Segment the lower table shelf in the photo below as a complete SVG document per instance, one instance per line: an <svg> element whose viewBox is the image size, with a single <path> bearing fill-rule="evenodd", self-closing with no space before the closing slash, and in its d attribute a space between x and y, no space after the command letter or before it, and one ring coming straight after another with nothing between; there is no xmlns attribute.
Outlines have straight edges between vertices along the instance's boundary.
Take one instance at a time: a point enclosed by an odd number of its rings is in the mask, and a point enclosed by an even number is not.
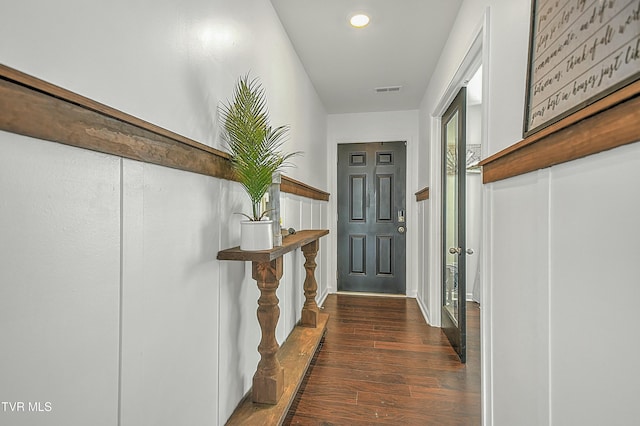
<svg viewBox="0 0 640 426"><path fill-rule="evenodd" d="M226 424L231 425L281 425L285 419L289 409L305 376L306 372L326 330L329 315L320 311L316 328L296 326L287 339L279 349L277 353L277 357L280 363L284 368L284 392L276 405L256 403L252 402L252 395L250 390L243 398Z"/></svg>

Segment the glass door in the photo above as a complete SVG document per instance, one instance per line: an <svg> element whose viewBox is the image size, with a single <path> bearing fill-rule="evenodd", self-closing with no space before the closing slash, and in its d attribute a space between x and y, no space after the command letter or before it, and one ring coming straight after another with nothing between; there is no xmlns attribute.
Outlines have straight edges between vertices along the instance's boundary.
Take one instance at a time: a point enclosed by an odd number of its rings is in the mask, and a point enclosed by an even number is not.
<svg viewBox="0 0 640 426"><path fill-rule="evenodd" d="M442 194L443 198L442 225L443 244L442 251L442 327L451 344L458 354L462 363L466 362L466 324L465 241L465 192L466 170L466 145L465 138L466 116L466 88L461 88L459 92L443 116L441 124L442 152Z"/></svg>

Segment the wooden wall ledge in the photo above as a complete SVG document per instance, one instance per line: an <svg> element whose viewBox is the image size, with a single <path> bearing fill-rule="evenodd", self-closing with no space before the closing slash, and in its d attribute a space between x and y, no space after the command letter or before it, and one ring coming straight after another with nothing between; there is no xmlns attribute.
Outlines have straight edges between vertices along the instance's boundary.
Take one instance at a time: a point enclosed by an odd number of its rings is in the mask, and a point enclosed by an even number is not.
<svg viewBox="0 0 640 426"><path fill-rule="evenodd" d="M484 160L480 164L483 168L483 183L491 183L580 158L631 143L640 141L640 80L629 85L567 117Z"/></svg>
<svg viewBox="0 0 640 426"><path fill-rule="evenodd" d="M293 179L286 176L282 176L281 187L281 191L292 194L301 196L312 199L324 201L329 201L330 195L329 193L312 187L302 182Z"/></svg>
<svg viewBox="0 0 640 426"><path fill-rule="evenodd" d="M429 187L426 187L415 193L416 199L417 202L424 201L429 199Z"/></svg>
<svg viewBox="0 0 640 426"><path fill-rule="evenodd" d="M0 64L0 129L6 131L144 162L228 180L234 180L228 154L165 129L80 95ZM308 198L327 201L329 197L328 193L282 175L281 191L303 196Z"/></svg>

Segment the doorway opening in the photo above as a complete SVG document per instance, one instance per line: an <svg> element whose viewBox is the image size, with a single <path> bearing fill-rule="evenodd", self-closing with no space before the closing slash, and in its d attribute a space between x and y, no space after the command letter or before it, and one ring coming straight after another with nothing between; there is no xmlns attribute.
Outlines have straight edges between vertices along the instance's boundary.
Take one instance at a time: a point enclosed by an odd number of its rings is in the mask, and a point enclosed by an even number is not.
<svg viewBox="0 0 640 426"><path fill-rule="evenodd" d="M481 248L482 228L482 192L481 171L478 165L481 158L482 110L482 68L480 65L464 87L460 88L456 96L443 114L441 121L441 164L442 176L441 195L442 217L441 233L442 237L442 281L441 324L442 328L462 362L466 362L467 304L472 303L479 304L482 279L479 260L483 253ZM470 308L478 309L478 305Z"/></svg>
<svg viewBox="0 0 640 426"><path fill-rule="evenodd" d="M441 124L444 113L462 86L473 91L469 86L473 82L481 82L479 91L482 96L476 101L470 100L472 117L479 112L479 129L473 131L474 117L469 124L470 132L479 139L480 158L485 158L488 152L488 116L489 108L487 95L490 89L489 84L489 10L487 7L471 44L458 68L432 110L430 120L430 181L431 195L429 203L427 258L427 271L428 277L424 303L426 316L432 326L442 327L443 268L442 201L442 171ZM468 274L479 275L479 279L470 278L469 294L481 302L479 307L480 331L480 360L473 360L481 365L481 384L483 424L491 424L493 383L492 378L492 355L491 314L492 304L490 279L491 251L490 237L491 215L491 190L486 185L482 185L480 190L481 200L479 204L481 214L472 216L480 222L480 241L477 246L476 257L477 267L471 266ZM476 177L481 180L481 174L476 171ZM470 248L475 250L474 243L470 243ZM482 66L481 72L475 75Z"/></svg>
<svg viewBox="0 0 640 426"><path fill-rule="evenodd" d="M443 115L441 120L442 184L441 188L442 222L441 228L442 238L442 298L441 307L442 329L458 355L462 364L466 362L466 260L467 254L472 254L466 247L466 205L466 115L467 89L462 87Z"/></svg>

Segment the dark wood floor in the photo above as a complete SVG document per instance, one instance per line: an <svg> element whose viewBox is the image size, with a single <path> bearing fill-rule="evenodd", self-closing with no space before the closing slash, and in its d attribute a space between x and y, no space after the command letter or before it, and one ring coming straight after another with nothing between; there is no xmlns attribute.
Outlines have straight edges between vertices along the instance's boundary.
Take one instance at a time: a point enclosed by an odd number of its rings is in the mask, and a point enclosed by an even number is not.
<svg viewBox="0 0 640 426"><path fill-rule="evenodd" d="M441 330L426 325L415 299L374 297L343 295L330 295L324 305L325 311L331 315L324 344L316 358L285 422L288 425L362 425L366 424L449 425L481 425L479 309L476 303L467 303L468 344L467 363L462 365Z"/></svg>

